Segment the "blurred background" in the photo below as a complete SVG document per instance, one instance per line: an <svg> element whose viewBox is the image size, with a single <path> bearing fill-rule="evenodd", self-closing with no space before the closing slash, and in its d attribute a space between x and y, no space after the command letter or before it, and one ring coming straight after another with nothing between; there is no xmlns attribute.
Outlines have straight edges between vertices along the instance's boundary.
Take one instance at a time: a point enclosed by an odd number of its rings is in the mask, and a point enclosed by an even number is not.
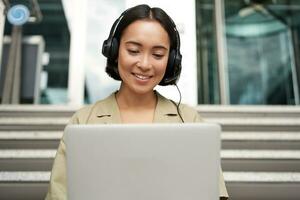
<svg viewBox="0 0 300 200"><path fill-rule="evenodd" d="M3 43L1 63L1 83L0 87L1 99L5 80L5 70L8 64L8 57L12 34L12 24L8 22L5 16L10 6L18 4L27 5L33 19L38 12L39 20L25 23L22 27L22 45L26 48L33 44L36 49L29 52L25 49L20 57L22 68L25 72L28 67L25 63L34 55L36 57L35 72L24 76L20 82L30 79L36 81L28 82L34 90L34 96L27 94L25 85L21 89L21 103L54 104L70 104L81 105L85 103L92 103L99 99L103 98L118 88L119 83L108 77L105 72L105 58L101 55L102 42L108 37L109 31L113 22L125 8L141 3L148 3L153 6L159 6L165 9L175 21L181 35L183 60L183 71L179 84L183 94L183 101L192 105L203 104L244 104L267 105L299 105L299 62L299 2L290 0L228 0L220 1L204 0L189 1L184 3L179 1L171 5L166 1L145 1L123 0L114 1L96 0L79 1L61 0L42 0L38 1L22 0L2 1L5 6L1 22L1 36ZM178 95L175 89L167 87L158 89L171 98L178 101Z"/></svg>
<svg viewBox="0 0 300 200"><path fill-rule="evenodd" d="M206 121L220 123L223 129L221 157L225 180L229 194L233 200L252 199L300 199L300 109L299 105L300 69L300 1L294 0L191 0L187 1L173 0L39 0L0 0L0 43L0 90L0 199L43 199L47 188L53 160L62 131L70 116L81 106L92 103L107 96L119 88L119 82L112 79L105 73L106 60L101 53L102 43L108 36L112 24L126 8L143 3L163 8L174 20L181 37L181 51L183 56L181 77L178 84L182 94L182 101L195 107ZM169 98L178 101L180 96L174 86L155 88Z"/></svg>

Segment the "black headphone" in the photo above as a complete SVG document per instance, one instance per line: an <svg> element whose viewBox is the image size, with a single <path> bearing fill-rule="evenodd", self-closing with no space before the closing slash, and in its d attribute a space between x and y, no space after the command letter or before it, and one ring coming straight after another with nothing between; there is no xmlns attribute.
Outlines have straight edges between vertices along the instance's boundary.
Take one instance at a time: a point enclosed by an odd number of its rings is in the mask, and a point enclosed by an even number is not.
<svg viewBox="0 0 300 200"><path fill-rule="evenodd" d="M169 16L169 18L172 23L176 37L176 48L174 49L170 49L168 61L166 71L164 76L159 85L165 86L166 85L171 85L176 84L179 78L181 71L181 66L182 56L180 52L180 37L177 29L175 24L171 18ZM109 37L103 42L102 49L102 54L109 60L113 60L117 59L119 47L119 43L116 37L115 38L115 33L120 23L125 15L130 9L130 8L126 10L125 10L118 19L114 22L110 31ZM119 77L118 73L118 69L110 65L107 65L107 68L114 68L112 69L106 69L106 71L109 75L118 80L121 80L121 78L112 76L111 71L114 71Z"/></svg>

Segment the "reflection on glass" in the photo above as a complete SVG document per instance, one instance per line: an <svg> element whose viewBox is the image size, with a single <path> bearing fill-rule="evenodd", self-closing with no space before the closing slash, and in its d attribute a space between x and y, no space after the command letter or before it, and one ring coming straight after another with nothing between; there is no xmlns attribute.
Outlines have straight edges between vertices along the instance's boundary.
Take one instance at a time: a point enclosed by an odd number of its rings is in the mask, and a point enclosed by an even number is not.
<svg viewBox="0 0 300 200"><path fill-rule="evenodd" d="M295 74L295 65L292 39L290 27L271 13L261 5L250 5L231 15L226 17L226 38L228 61L228 72L229 86L230 104L298 104L299 99L297 82Z"/></svg>
<svg viewBox="0 0 300 200"><path fill-rule="evenodd" d="M197 0L196 3L196 24L197 46L197 58L198 96L198 104L220 104L219 85L218 71L215 40L214 11L214 6L213 1Z"/></svg>

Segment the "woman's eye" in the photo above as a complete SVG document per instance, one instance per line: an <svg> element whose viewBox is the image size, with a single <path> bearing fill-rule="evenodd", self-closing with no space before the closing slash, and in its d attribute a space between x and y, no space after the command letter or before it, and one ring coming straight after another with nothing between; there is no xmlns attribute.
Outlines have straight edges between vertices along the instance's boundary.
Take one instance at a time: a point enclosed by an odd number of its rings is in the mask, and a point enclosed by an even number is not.
<svg viewBox="0 0 300 200"><path fill-rule="evenodd" d="M161 54L153 54L153 55L156 59L160 59L165 56Z"/></svg>
<svg viewBox="0 0 300 200"><path fill-rule="evenodd" d="M140 52L137 50L132 50L128 49L127 52L128 50L129 54L134 55L138 54Z"/></svg>

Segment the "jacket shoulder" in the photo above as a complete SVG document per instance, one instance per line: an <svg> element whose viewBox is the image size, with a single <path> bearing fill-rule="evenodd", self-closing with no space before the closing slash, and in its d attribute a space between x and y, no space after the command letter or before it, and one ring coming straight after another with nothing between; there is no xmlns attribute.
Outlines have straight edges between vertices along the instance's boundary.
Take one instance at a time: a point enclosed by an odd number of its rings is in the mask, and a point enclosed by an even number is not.
<svg viewBox="0 0 300 200"><path fill-rule="evenodd" d="M111 99L110 98L106 98L102 100L100 100L98 101L93 104L87 105L83 107L74 113L69 122L69 124L87 124L91 116L93 116L97 114L95 113L102 111L100 110L105 110L109 109L111 103Z"/></svg>
<svg viewBox="0 0 300 200"><path fill-rule="evenodd" d="M88 117L91 112L93 105L89 105L85 106L75 112L71 118L68 124L82 124L87 121Z"/></svg>
<svg viewBox="0 0 300 200"><path fill-rule="evenodd" d="M185 104L181 104L180 106L180 110L181 114L182 115L185 122L203 122L203 120L198 111L193 107Z"/></svg>

